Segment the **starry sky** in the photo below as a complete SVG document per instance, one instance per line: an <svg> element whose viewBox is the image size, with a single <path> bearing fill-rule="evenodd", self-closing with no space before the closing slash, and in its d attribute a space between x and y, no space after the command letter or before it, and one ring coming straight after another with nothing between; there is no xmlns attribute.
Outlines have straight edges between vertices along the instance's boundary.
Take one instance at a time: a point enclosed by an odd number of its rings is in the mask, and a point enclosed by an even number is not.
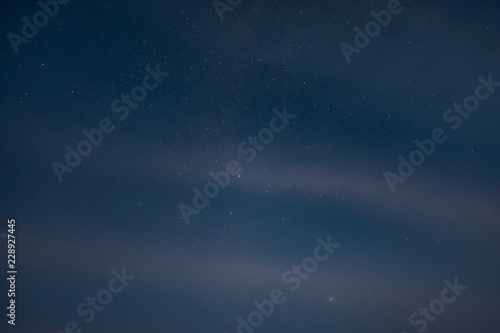
<svg viewBox="0 0 500 333"><path fill-rule="evenodd" d="M348 332L496 332L500 331L500 225L500 68L499 64L500 1L320 1L209 0L191 1L66 1L48 7L27 1L0 1L1 177L1 332L184 332ZM16 219L16 326L7 324L7 219ZM374 33L365 29L376 13L396 8L389 22ZM482 97L474 112L452 110L469 96L478 96ZM418 153L416 139L434 147L431 154ZM412 172L400 166L401 159L419 162ZM435 129L448 139L443 142L431 141ZM272 314L254 304L268 305L274 297ZM351 53L347 58L341 45L349 45ZM449 284L464 286L453 294ZM387 175L399 180L391 187Z"/></svg>

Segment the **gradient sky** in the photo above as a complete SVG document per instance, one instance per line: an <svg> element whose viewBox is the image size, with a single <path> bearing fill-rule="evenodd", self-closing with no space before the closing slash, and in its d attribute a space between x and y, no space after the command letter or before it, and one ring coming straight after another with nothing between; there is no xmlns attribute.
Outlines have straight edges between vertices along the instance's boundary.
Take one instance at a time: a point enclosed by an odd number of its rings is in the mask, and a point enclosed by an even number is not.
<svg viewBox="0 0 500 333"><path fill-rule="evenodd" d="M389 1L278 1L244 0L220 20L211 1L69 1L16 53L7 37L10 32L21 35L22 16L30 19L41 7L34 1L1 1L1 149L1 234L7 234L7 219L16 218L16 328L10 326L2 312L0 332L63 332L67 322L75 321L83 332L237 332L237 320L256 310L253 301L269 300L272 289L281 289L287 298L254 332L416 332L419 327L409 325L409 316L440 296L446 279L468 286L424 331L498 333L500 329L499 239L500 195L500 87L455 131L443 119L443 113L475 92L479 75L500 82L499 1L401 1L402 11L347 64L339 43L353 44L355 30L373 19L369 11L386 9ZM449 138L392 193L383 175L387 171L397 173L399 154L406 158L417 147L413 141L429 138L434 128L442 128ZM201 189L211 180L208 173L224 170L231 159L239 162L243 170L187 225L178 208L180 203L192 204L193 188ZM64 163L67 145L73 147L104 118L112 119L114 131L103 135L103 141L60 183L51 165L55 161ZM294 292L282 280L282 274L313 254L318 239L331 235L332 242L341 244ZM274 108L297 116L249 163L238 152L238 145L269 125ZM135 277L88 325L75 309L88 297L95 297L122 268ZM141 84L149 66L169 73L123 121L111 108L112 102ZM0 234L1 263L1 308L7 307L7 242Z"/></svg>

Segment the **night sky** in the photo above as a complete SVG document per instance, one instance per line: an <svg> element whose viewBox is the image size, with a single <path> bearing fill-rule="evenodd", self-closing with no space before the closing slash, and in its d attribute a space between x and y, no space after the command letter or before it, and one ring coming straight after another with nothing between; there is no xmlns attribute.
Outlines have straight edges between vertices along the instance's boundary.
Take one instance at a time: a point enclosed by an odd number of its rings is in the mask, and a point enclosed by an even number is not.
<svg viewBox="0 0 500 333"><path fill-rule="evenodd" d="M195 1L126 1L0 1L1 180L0 267L1 332L36 333L123 332L239 333L278 332L345 333L500 332L500 65L500 1L318 1L211 0ZM8 221L15 218L15 298L8 296ZM15 326L9 323L7 306L15 299Z"/></svg>

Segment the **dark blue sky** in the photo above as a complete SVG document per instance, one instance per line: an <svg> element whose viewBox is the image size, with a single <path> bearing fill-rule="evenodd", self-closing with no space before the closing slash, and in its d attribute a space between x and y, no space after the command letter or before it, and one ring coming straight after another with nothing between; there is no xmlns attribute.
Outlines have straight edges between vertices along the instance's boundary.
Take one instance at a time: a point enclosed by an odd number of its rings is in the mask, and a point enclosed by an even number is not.
<svg viewBox="0 0 500 333"><path fill-rule="evenodd" d="M269 316L253 314L264 321L253 332L498 332L500 328L499 244L500 190L500 86L498 1L400 1L322 1L221 0L238 5L225 12L221 21L212 1L71 1L49 12L48 22L16 50L8 39L13 33L23 38L23 16L30 22L41 8L36 1L1 1L1 133L2 137L0 250L2 309L8 305L6 220L16 219L16 326L9 325L3 309L0 332L63 332L70 321L68 332L237 332L239 316L248 324L256 302L270 299L272 291L279 288L286 299ZM389 23L347 62L340 46L343 41L355 48L356 26L366 33L365 23L375 20L370 12L389 9L395 10ZM214 179L208 173L220 174L218 193L186 220L178 209L181 202L194 209L192 197ZM408 177L398 174L399 156L406 161L425 158ZM435 128L448 138L442 143L429 143ZM329 237L340 246L331 253L320 245ZM425 142L433 154L416 153L416 140ZM444 281L453 282L468 287L455 295ZM105 300L114 297L105 306L86 304L87 297ZM71 167L65 158L80 151L84 156ZM391 189L385 175L404 178ZM81 143L87 130L98 145ZM431 303L438 315L418 313ZM58 177L53 162L66 171ZM454 104L471 103L456 112Z"/></svg>

